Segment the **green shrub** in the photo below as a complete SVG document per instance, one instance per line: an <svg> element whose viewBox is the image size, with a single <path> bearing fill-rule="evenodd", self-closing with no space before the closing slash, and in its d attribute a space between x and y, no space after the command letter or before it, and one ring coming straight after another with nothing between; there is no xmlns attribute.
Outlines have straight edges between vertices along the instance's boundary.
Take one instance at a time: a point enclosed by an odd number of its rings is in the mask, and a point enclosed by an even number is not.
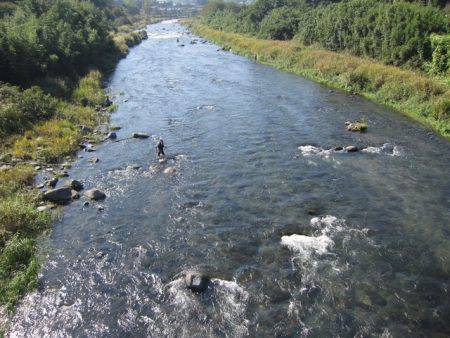
<svg viewBox="0 0 450 338"><path fill-rule="evenodd" d="M447 73L450 69L450 34L444 35L439 35L433 34L431 37L431 41L433 50L432 61L432 72L436 74L443 74Z"/></svg>
<svg viewBox="0 0 450 338"><path fill-rule="evenodd" d="M260 32L260 36L264 38L278 40L290 40L297 32L300 21L299 19L300 15L299 10L294 9L289 7L281 7L273 10L267 15L264 18L261 23Z"/></svg>
<svg viewBox="0 0 450 338"><path fill-rule="evenodd" d="M0 138L16 133L21 132L31 126L34 122L52 117L56 111L56 100L49 95L44 93L39 87L33 87L22 91L17 87L5 84L0 85Z"/></svg>
<svg viewBox="0 0 450 338"><path fill-rule="evenodd" d="M94 107L103 104L106 98L105 94L102 88L102 74L98 71L92 71L80 80L78 86L75 90L73 94L73 98L75 102L80 104L84 106L89 106Z"/></svg>
<svg viewBox="0 0 450 338"><path fill-rule="evenodd" d="M49 219L48 214L36 211L36 206L31 196L24 194L14 194L0 200L0 210L2 211L0 215L0 247L2 247L9 237L17 233L26 234L33 234L47 226L50 220Z"/></svg>
<svg viewBox="0 0 450 338"><path fill-rule="evenodd" d="M31 186L34 181L35 172L33 168L29 166L16 166L10 169L0 171L0 198L3 198L20 190L28 186Z"/></svg>
<svg viewBox="0 0 450 338"><path fill-rule="evenodd" d="M34 288L37 283L38 264L34 257L35 247L35 241L29 238L22 238L15 234L0 254L0 303L5 303L11 306L27 291Z"/></svg>

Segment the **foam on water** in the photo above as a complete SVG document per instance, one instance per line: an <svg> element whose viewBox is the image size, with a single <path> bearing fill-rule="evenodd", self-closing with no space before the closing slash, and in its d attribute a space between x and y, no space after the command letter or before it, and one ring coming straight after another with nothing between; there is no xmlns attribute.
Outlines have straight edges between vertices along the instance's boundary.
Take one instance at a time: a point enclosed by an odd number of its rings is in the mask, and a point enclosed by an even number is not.
<svg viewBox="0 0 450 338"><path fill-rule="evenodd" d="M378 154L384 154L392 156L402 156L404 152L403 148L399 146L393 145L388 143L384 143L382 146L378 147L367 147L361 150L362 152Z"/></svg>
<svg viewBox="0 0 450 338"><path fill-rule="evenodd" d="M311 219L310 226L316 229L316 235L310 236L295 234L288 236L283 236L281 239L281 244L287 247L296 253L296 254L306 258L310 257L313 253L321 255L325 254L333 247L334 243L330 236L336 232L342 231L344 220L341 220L334 216L329 215L322 217L316 217Z"/></svg>
<svg viewBox="0 0 450 338"><path fill-rule="evenodd" d="M198 295L185 288L184 278L178 278L167 284L168 294L176 316L181 324L190 323L191 329L199 324L198 327L203 335L217 334L217 330L222 332L227 335L235 337L241 337L248 334L248 329L249 321L246 317L246 312L249 299L249 295L247 291L235 282L218 279L211 279L211 284L207 291L202 295ZM212 325L204 325L205 322L215 323Z"/></svg>
<svg viewBox="0 0 450 338"><path fill-rule="evenodd" d="M313 252L320 254L325 254L328 250L328 248L333 246L334 242L328 236L324 235L314 237L294 234L289 236L283 236L281 240L282 244L288 247L292 250L301 255L305 257L309 257Z"/></svg>
<svg viewBox="0 0 450 338"><path fill-rule="evenodd" d="M320 147L318 147L311 145L306 145L302 146L299 146L298 148L301 152L303 156L319 155L323 156L327 158L334 152L336 152L334 150L330 149L327 150Z"/></svg>

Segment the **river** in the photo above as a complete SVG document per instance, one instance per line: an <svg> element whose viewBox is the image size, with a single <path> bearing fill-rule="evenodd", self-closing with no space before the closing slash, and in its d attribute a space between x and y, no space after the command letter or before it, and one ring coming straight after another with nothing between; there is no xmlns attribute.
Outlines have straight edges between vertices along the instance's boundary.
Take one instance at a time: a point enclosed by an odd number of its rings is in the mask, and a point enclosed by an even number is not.
<svg viewBox="0 0 450 338"><path fill-rule="evenodd" d="M116 133L121 140L136 131L151 133L151 138L102 143L95 153L84 153L69 172L71 177L84 181L87 188L96 187L106 192L106 201L85 206L83 197L64 209L52 232L41 241L40 250L44 265L38 290L25 297L11 321L9 336L84 336L88 337L161 336L298 336L315 337L338 336L445 336L450 334L450 224L450 143L412 120L360 97L337 91L227 52L210 43L190 43L195 38L176 22L170 21L148 26L149 39L131 50L111 76L107 86L118 106L110 122L123 128ZM184 288L180 272L193 268L207 271L213 279L207 292L197 295ZM362 118L369 122L368 133L346 132L345 121ZM157 163L154 147L159 136L165 140L168 163ZM370 148L354 153L328 150L349 145ZM174 173L162 173L168 166L176 168ZM101 161L95 164L88 160L95 155Z"/></svg>

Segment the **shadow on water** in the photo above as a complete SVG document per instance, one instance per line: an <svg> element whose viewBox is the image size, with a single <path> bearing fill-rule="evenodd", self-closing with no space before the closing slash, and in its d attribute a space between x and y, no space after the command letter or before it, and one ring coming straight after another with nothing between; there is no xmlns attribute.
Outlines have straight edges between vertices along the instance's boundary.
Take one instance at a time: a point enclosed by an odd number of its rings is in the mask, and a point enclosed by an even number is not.
<svg viewBox="0 0 450 338"><path fill-rule="evenodd" d="M149 39L133 49L111 76L109 88L119 106L111 122L122 127L117 136L124 139L137 130L149 132L153 139L103 143L95 154L101 161L92 165L89 153L70 170L71 177L84 180L87 187L97 187L108 193L100 213L95 203L85 207L82 199L68 206L50 236L45 238L40 250L46 256L40 289L25 298L12 321L11 336L243 336L247 335L280 336L444 336L450 334L449 276L450 272L449 184L450 145L415 122L361 98L328 89L304 79L257 64L207 43L189 44L192 37L178 23L166 22L149 26ZM208 271L214 278L207 293L198 296L184 289L179 272L195 267ZM370 125L367 134L346 132L344 122L364 117ZM155 139L163 137L169 158L165 164L155 159ZM354 154L328 149L349 145L372 147Z"/></svg>

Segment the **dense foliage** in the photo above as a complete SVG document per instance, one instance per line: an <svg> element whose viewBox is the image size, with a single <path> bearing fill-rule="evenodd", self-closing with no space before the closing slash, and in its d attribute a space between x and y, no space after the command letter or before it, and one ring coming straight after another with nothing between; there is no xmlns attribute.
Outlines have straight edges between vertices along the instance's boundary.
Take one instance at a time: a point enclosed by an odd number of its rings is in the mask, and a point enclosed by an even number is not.
<svg viewBox="0 0 450 338"><path fill-rule="evenodd" d="M11 134L23 131L25 129L30 127L34 122L52 117L56 111L56 100L49 95L44 93L39 87L32 87L23 91L23 92L17 87L5 84L0 86L0 139Z"/></svg>
<svg viewBox="0 0 450 338"><path fill-rule="evenodd" d="M17 9L14 14L3 18L0 24L0 67L1 80L19 83L34 77L46 74L64 74L70 71L78 71L86 66L101 65L103 57L114 50L114 45L109 35L109 25L103 12L92 3L69 0L57 0L46 6L33 6L36 2L28 1Z"/></svg>
<svg viewBox="0 0 450 338"><path fill-rule="evenodd" d="M294 37L304 45L317 44L330 50L351 52L356 55L370 57L388 64L428 70L434 57L438 58L439 66L433 66L434 71L445 72L448 68L448 44L436 43L433 48L431 40L432 34L448 34L450 30L449 18L444 11L434 6L402 1L360 0L334 1L275 0L258 0L250 5L244 6L220 2L212 2L204 7L202 19L204 23L211 27L222 30L250 34L261 38L287 40ZM434 48L440 49L433 57ZM435 0L436 5L442 4Z"/></svg>
<svg viewBox="0 0 450 338"><path fill-rule="evenodd" d="M430 35L434 33L446 33L449 29L449 22L443 11L430 6L423 6L415 3L397 2L390 4L365 0L355 0L318 8L308 12L302 19L302 23L298 35L299 40L306 44L318 43L325 48L332 50L345 50L357 55L372 57L388 64L399 65L407 65L418 68L423 67L426 62L431 60L432 54Z"/></svg>

